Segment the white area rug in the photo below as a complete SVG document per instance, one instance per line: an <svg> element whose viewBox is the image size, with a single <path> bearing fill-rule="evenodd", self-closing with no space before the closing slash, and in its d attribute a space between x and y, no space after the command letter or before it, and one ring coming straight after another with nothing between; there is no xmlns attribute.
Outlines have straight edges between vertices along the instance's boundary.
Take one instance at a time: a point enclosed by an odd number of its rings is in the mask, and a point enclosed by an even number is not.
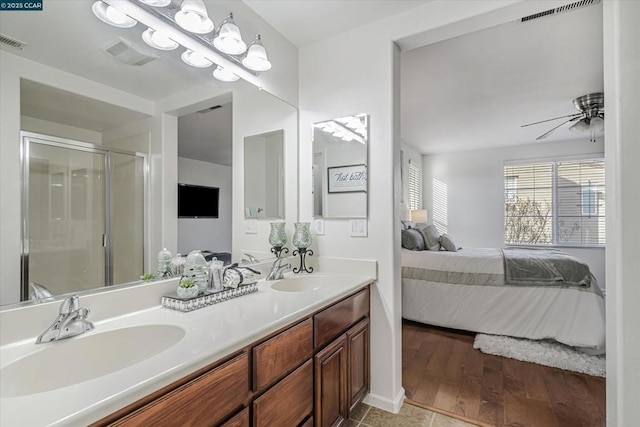
<svg viewBox="0 0 640 427"><path fill-rule="evenodd" d="M539 364L543 365L586 374L594 376L605 377L606 368L605 355L596 356L585 354L565 345L552 341L543 340L538 341L502 336L482 334L477 334L474 343L474 348L488 354L496 355Z"/></svg>

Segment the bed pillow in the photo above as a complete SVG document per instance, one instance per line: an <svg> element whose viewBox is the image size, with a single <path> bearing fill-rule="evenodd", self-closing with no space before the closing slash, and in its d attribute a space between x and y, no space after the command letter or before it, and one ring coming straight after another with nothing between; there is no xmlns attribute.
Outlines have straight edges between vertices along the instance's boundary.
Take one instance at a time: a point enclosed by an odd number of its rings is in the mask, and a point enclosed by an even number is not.
<svg viewBox="0 0 640 427"><path fill-rule="evenodd" d="M436 251L440 250L441 245L440 242L440 236L438 231L436 227L432 224L419 230L423 237L428 250L432 250Z"/></svg>
<svg viewBox="0 0 640 427"><path fill-rule="evenodd" d="M425 241L420 231L416 229L401 230L401 237L402 247L411 250L415 250L417 251L426 249Z"/></svg>
<svg viewBox="0 0 640 427"><path fill-rule="evenodd" d="M445 250L448 251L457 252L457 246L451 237L448 234L444 234L440 236L440 243Z"/></svg>

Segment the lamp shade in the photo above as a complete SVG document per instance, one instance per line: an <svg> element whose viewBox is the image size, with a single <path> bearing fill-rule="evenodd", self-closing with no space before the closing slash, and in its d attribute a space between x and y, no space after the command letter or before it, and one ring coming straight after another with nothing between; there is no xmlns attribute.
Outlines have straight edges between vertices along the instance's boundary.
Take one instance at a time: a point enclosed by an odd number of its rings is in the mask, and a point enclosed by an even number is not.
<svg viewBox="0 0 640 427"><path fill-rule="evenodd" d="M202 55L196 52L190 50L186 50L181 56L181 59L187 64L194 67L201 68L205 68L211 66L213 63Z"/></svg>
<svg viewBox="0 0 640 427"><path fill-rule="evenodd" d="M233 73L227 70L220 66L217 66L213 73L213 76L217 79L224 82L232 82L236 81L240 78L239 77Z"/></svg>
<svg viewBox="0 0 640 427"><path fill-rule="evenodd" d="M120 28L130 28L136 25L137 21L114 7L105 3L102 1L96 1L92 6L92 10L95 16L99 18L102 21L112 26Z"/></svg>
<svg viewBox="0 0 640 427"><path fill-rule="evenodd" d="M208 16L206 6L202 0L184 0L180 9L175 15L175 20L178 24L181 27L188 31L198 34L206 34L214 30L214 25L212 21Z"/></svg>
<svg viewBox="0 0 640 427"><path fill-rule="evenodd" d="M225 53L233 55L238 55L243 53L246 51L247 47L241 36L240 30L233 20L233 14L230 12L227 17L220 25L213 40L214 46L219 50Z"/></svg>
<svg viewBox="0 0 640 427"><path fill-rule="evenodd" d="M148 45L157 49L164 50L172 50L178 48L178 43L177 43L162 33L155 30L151 28L149 28L143 32L142 37L143 41Z"/></svg>
<svg viewBox="0 0 640 427"><path fill-rule="evenodd" d="M416 210L411 210L411 221L415 223L426 223L428 219L427 210L423 209L420 209Z"/></svg>
<svg viewBox="0 0 640 427"><path fill-rule="evenodd" d="M266 71L271 68L271 64L267 57L266 50L262 44L260 35L257 35L255 40L251 42L247 50L247 53L245 57L242 61L243 65L251 70L256 71Z"/></svg>

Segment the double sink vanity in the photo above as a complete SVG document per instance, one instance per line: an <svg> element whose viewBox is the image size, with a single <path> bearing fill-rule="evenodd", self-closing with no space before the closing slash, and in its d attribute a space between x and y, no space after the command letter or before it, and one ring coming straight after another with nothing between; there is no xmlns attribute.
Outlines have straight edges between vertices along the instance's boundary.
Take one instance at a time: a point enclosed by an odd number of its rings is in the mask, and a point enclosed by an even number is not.
<svg viewBox="0 0 640 427"><path fill-rule="evenodd" d="M187 313L170 310L159 305L161 293L175 288L176 279L127 287L109 293L80 297L80 303L91 308L95 329L73 338L36 345L34 336L4 335L0 351L0 426L33 425L155 425L262 426L337 426L369 391L369 285L375 281L375 262L360 261L360 268L340 268L335 272L321 272L310 275L286 275L282 281L259 281L257 292ZM36 312L39 307L31 306L1 313L3 324L19 322L25 316L47 316ZM143 294L146 301L132 311L114 305L126 306L127 299ZM60 305L59 301L39 305L49 314Z"/></svg>

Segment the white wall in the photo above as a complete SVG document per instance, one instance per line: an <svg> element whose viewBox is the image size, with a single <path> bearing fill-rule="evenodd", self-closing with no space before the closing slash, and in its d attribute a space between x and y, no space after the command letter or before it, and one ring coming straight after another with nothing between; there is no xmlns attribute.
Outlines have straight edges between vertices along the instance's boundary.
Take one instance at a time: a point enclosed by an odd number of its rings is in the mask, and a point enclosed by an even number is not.
<svg viewBox="0 0 640 427"><path fill-rule="evenodd" d="M640 140L640 107L637 100L640 90L640 1L605 1L603 6L604 18L604 48L605 102L606 108L605 127L607 170L607 185L615 190L607 193L606 202L607 216L615 220L607 221L607 236L615 236L607 245L607 416L607 426L634 426L640 419L640 406L637 401L640 394L640 292L638 281L640 275L640 211Z"/></svg>
<svg viewBox="0 0 640 427"><path fill-rule="evenodd" d="M193 249L210 250L217 252L231 252L232 242L232 197L231 184L232 172L231 167L179 157L178 162L178 183L215 187L219 187L219 218L178 218L178 242L177 251L184 255Z"/></svg>
<svg viewBox="0 0 640 427"><path fill-rule="evenodd" d="M452 236L457 245L464 247L504 247L504 186L503 165L504 161L549 158L586 154L602 157L604 149L604 142L591 143L586 136L583 140L531 144L513 147L427 155L423 156L423 205L428 211L431 220ZM605 248L573 248L565 247L564 250L581 258L589 264L601 287L605 288ZM441 196L446 188L446 198Z"/></svg>

